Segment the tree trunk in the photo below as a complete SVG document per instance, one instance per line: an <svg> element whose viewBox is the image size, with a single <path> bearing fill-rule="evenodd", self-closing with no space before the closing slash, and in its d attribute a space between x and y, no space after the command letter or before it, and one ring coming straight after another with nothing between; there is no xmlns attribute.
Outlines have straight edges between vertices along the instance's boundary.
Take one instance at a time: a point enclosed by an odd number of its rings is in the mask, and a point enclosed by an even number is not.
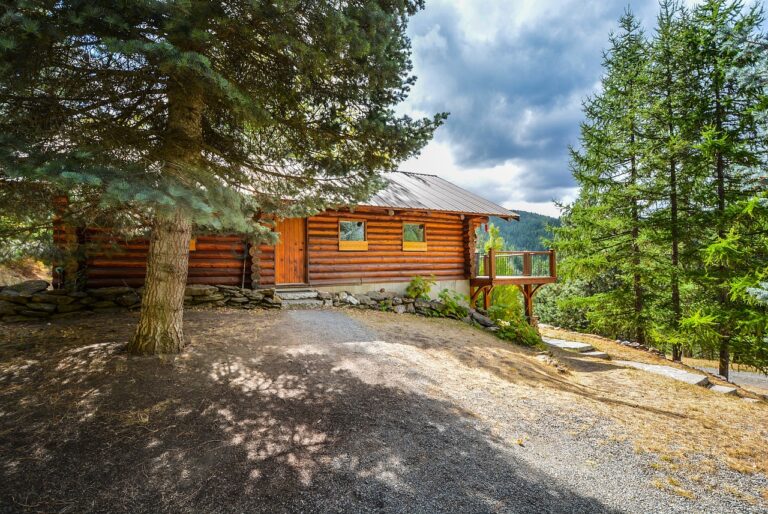
<svg viewBox="0 0 768 514"><path fill-rule="evenodd" d="M130 353L145 354L178 353L184 345L183 330L183 301L188 269L189 248L192 226L190 217L183 207L178 205L172 209L156 211L151 236L140 318L134 338L129 347ZM202 91L192 75L169 79L167 96L168 104L168 119L165 139L163 143L164 174L183 184L187 183L192 169L200 165L203 144L202 135L202 114L204 106Z"/></svg>
<svg viewBox="0 0 768 514"><path fill-rule="evenodd" d="M679 330L682 317L679 284L679 232L678 219L677 176L676 163L674 159L670 159L670 199L671 233L672 242L671 255L672 272L671 275L671 300L673 316L673 321L675 330ZM673 345L672 351L673 361L681 362L682 358L682 346L678 343Z"/></svg>
<svg viewBox="0 0 768 514"><path fill-rule="evenodd" d="M633 282L634 304L636 331L636 342L642 344L646 344L646 337L643 317L644 299L644 294L640 269L641 260L640 253L640 248L638 243L639 237L639 201L633 190L632 203L632 225L631 236L632 242L631 246L633 270ZM638 176L637 165L634 146L635 142L634 123L632 127L632 132L630 140L633 153L631 157L631 184L633 188L637 186Z"/></svg>
<svg viewBox="0 0 768 514"><path fill-rule="evenodd" d="M177 210L172 216L157 216L154 222L147 260L147 273L142 301L140 318L134 338L129 346L129 352L136 354L153 354L178 353L184 345L183 330L183 301L188 269L189 245L191 234L191 222L183 212Z"/></svg>

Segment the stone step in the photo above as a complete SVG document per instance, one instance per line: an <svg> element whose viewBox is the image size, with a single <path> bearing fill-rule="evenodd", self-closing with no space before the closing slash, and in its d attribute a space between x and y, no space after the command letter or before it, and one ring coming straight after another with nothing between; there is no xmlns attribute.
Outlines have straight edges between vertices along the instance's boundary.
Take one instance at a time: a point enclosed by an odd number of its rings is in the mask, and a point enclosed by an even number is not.
<svg viewBox="0 0 768 514"><path fill-rule="evenodd" d="M544 343L551 347L563 350L581 353L594 351L594 347L588 344L574 341L570 341L545 337L542 337Z"/></svg>
<svg viewBox="0 0 768 514"><path fill-rule="evenodd" d="M722 394L731 395L736 395L738 388L736 387L720 385L714 385L714 384L709 387L710 391L717 392Z"/></svg>
<svg viewBox="0 0 768 514"><path fill-rule="evenodd" d="M588 357L607 360L611 358L610 357L607 353L600 351L588 351L586 352L582 352L581 355L587 357Z"/></svg>
<svg viewBox="0 0 768 514"><path fill-rule="evenodd" d="M637 369L664 376L686 383L705 387L709 385L709 381L707 376L695 373L688 372L681 369L669 366L649 364L631 361L615 361L616 363Z"/></svg>
<svg viewBox="0 0 768 514"><path fill-rule="evenodd" d="M294 300L313 299L317 299L318 295L318 291L314 289L300 289L277 289L276 293L281 299L286 300Z"/></svg>
<svg viewBox="0 0 768 514"><path fill-rule="evenodd" d="M324 307L324 302L315 298L299 298L295 299L288 299L290 300L283 299L282 306L283 309L318 309Z"/></svg>

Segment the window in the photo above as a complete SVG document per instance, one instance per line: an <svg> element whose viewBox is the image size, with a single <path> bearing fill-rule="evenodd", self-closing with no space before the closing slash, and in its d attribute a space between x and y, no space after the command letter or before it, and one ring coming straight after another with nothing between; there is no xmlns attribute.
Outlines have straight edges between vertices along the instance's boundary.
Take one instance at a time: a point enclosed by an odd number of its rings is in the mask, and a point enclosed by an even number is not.
<svg viewBox="0 0 768 514"><path fill-rule="evenodd" d="M367 235L366 230L366 224L364 221L352 220L343 220L339 222L339 251L364 251L368 249Z"/></svg>
<svg viewBox="0 0 768 514"><path fill-rule="evenodd" d="M403 223L403 251L427 251L426 232L425 224L413 223Z"/></svg>

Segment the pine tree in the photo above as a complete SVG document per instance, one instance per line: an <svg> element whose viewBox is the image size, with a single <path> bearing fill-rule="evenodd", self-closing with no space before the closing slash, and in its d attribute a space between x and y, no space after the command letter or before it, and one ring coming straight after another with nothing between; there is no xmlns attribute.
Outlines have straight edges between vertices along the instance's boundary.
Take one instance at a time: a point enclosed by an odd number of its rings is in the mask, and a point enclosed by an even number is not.
<svg viewBox="0 0 768 514"><path fill-rule="evenodd" d="M707 247L706 272L699 281L703 291L714 303L708 313L717 334L721 375L728 377L732 346L742 339L739 332L745 310L743 304L734 301L730 293L732 276L736 273L719 254L716 247L729 244L731 231L738 222L741 210L737 206L755 193L757 186L755 169L766 165L766 131L759 115L766 105L766 92L764 84L749 77L764 59L764 53L748 50L755 41L764 41L759 29L763 19L763 12L757 5L746 10L741 1L709 0L693 8L691 29L688 35L688 50L698 82L695 91L696 127L698 131L697 158L707 174L697 197L697 226Z"/></svg>
<svg viewBox="0 0 768 514"><path fill-rule="evenodd" d="M405 98L412 83L409 41L404 33L408 18L424 5L421 0L279 2L235 1L93 2L78 0L18 0L5 3L0 25L0 174L4 180L32 188L44 183L55 194L67 193L73 205L145 219L152 230L140 323L130 348L137 353L177 352L183 344L182 313L190 234L193 227L259 236L269 229L259 222L268 214L297 217L333 204L356 203L380 187L379 173L422 148L444 116L420 120L396 116L392 107Z"/></svg>
<svg viewBox="0 0 768 514"><path fill-rule="evenodd" d="M644 211L647 205L643 198L646 179L643 149L645 144L642 111L647 100L647 75L648 47L638 21L630 11L620 18L620 31L610 36L610 47L604 57L604 73L601 92L584 103L586 121L581 128L581 149L571 151L571 163L574 176L581 187L579 198L566 210L561 228L555 230L555 244L565 258L560 268L566 276L590 280L610 275L611 288L592 295L589 299L593 326L603 327L612 334L630 336L642 343L646 341L648 326L646 313L648 292L643 283L643 273L648 261L645 257Z"/></svg>

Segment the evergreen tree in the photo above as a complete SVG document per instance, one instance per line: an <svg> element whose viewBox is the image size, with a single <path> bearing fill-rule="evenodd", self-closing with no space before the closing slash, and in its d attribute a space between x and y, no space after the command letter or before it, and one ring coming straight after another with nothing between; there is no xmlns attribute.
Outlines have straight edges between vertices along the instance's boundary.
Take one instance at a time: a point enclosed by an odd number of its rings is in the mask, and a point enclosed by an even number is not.
<svg viewBox="0 0 768 514"><path fill-rule="evenodd" d="M146 220L152 231L140 323L129 349L137 353L176 352L183 345L182 314L189 241L193 227L261 236L269 230L261 222L267 215L300 216L334 204L355 203L380 187L379 172L410 156L426 143L444 115L418 121L394 115L393 106L404 99L412 83L409 41L405 35L407 19L423 6L422 0L292 1L155 1L93 2L81 0L18 0L6 2L0 22L0 177L30 191L43 183L53 195L65 193L84 211L115 212Z"/></svg>
<svg viewBox="0 0 768 514"><path fill-rule="evenodd" d="M646 314L648 292L643 282L644 269L647 264L644 247L646 243L644 212L648 206L643 196L646 182L643 148L645 144L642 112L647 101L647 78L648 46L638 21L630 11L620 18L620 32L610 35L610 46L604 57L604 73L601 92L584 103L586 121L581 128L581 149L571 151L572 171L581 188L579 198L564 212L562 228L555 229L555 244L565 258L560 269L566 277L590 280L607 274L615 287L591 295L588 299L592 323L615 335L629 336L644 344L649 324Z"/></svg>
<svg viewBox="0 0 768 514"><path fill-rule="evenodd" d="M717 334L721 375L728 377L732 345L744 340L738 333L745 312L743 303L733 301L730 291L733 275L738 274L716 250L719 246L729 244L731 230L739 224L741 210L737 206L755 194L757 187L755 170L766 165L766 129L761 124L760 111L766 107L766 85L750 77L760 66L764 53L751 51L752 42L765 40L759 29L763 19L762 10L756 5L746 10L741 1L708 0L693 9L691 27L688 34L688 51L697 79L697 86L694 90L698 141L695 147L696 156L707 175L698 191L695 226L701 229L702 243L706 248L706 272L699 279L702 293L713 301L706 314ZM687 324L696 326L694 318Z"/></svg>

